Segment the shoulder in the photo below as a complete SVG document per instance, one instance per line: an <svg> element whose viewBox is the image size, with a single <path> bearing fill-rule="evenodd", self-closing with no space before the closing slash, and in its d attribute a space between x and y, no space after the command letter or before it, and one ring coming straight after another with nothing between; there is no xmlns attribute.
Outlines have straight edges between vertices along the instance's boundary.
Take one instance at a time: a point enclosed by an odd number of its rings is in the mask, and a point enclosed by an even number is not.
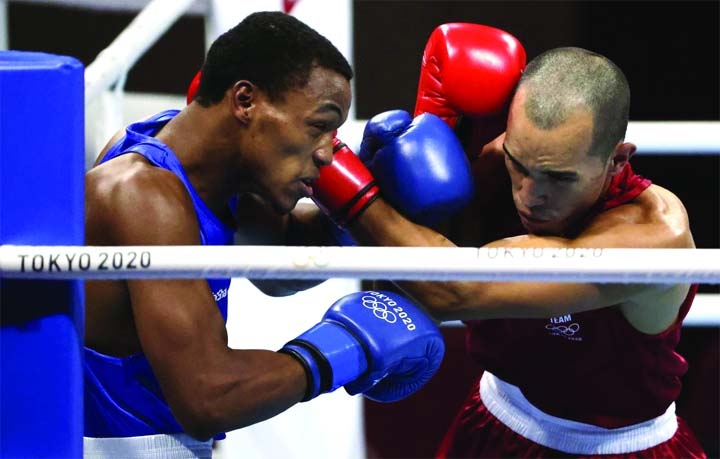
<svg viewBox="0 0 720 459"><path fill-rule="evenodd" d="M671 224L684 225L688 224L688 217L687 212L683 203L679 197L669 190L658 185L653 184L643 193L638 197L641 203L643 203L652 211L655 218L666 220Z"/></svg>
<svg viewBox="0 0 720 459"><path fill-rule="evenodd" d="M152 165L139 155L129 153L92 168L86 173L85 184L86 230L89 244L149 245L154 244L192 244L199 233L192 200L181 180L172 172Z"/></svg>
<svg viewBox="0 0 720 459"><path fill-rule="evenodd" d="M126 133L125 128L122 128L115 133L105 145L101 151L97 156L94 162L93 167L97 166L107 153L113 145L124 137Z"/></svg>
<svg viewBox="0 0 720 459"><path fill-rule="evenodd" d="M630 202L608 210L603 211L594 216L579 236L578 240L592 240L605 239L605 243L595 246L604 247L672 248L694 248L687 212L681 200L672 192L660 186L653 184Z"/></svg>
<svg viewBox="0 0 720 459"><path fill-rule="evenodd" d="M657 185L651 185L633 200L627 203L598 214L576 240L575 244L590 247L659 249L664 248L695 248L689 224L687 213L681 200L672 192ZM617 304L627 320L636 329L647 334L655 334L664 331L676 321L678 312L690 288L690 284L648 284L634 290Z"/></svg>

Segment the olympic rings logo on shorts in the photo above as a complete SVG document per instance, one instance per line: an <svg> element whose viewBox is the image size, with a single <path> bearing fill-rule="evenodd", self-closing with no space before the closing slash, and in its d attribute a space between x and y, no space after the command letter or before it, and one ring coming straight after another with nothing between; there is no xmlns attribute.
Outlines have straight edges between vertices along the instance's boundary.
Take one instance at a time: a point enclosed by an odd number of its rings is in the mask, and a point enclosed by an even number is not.
<svg viewBox="0 0 720 459"><path fill-rule="evenodd" d="M557 334L561 334L567 336L572 336L576 334L580 330L580 326L578 323L574 323L567 326L566 325L562 325L546 324L545 327L548 330Z"/></svg>
<svg viewBox="0 0 720 459"><path fill-rule="evenodd" d="M367 308L372 310L373 314L376 317L387 322L391 324L397 321L396 315L392 311L388 310L388 305L378 299L377 297L373 296L366 295L361 298L363 307Z"/></svg>

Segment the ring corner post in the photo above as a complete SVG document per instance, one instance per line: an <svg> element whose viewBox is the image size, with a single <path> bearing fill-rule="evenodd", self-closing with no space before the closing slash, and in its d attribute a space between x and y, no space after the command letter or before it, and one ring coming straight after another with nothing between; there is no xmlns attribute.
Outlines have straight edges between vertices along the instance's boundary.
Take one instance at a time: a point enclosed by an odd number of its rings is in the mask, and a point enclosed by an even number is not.
<svg viewBox="0 0 720 459"><path fill-rule="evenodd" d="M0 51L0 245L84 245L84 65L73 57L26 51ZM28 457L39 458L82 457L83 415L82 354L84 313L83 280L12 279L0 277L0 457ZM49 260L36 259L36 267L49 270Z"/></svg>

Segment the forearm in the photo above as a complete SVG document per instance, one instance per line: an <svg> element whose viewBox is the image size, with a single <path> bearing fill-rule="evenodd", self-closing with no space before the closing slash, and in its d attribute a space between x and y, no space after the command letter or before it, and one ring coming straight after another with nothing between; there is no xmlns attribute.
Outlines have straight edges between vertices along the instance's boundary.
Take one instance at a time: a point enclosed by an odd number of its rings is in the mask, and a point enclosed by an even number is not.
<svg viewBox="0 0 720 459"><path fill-rule="evenodd" d="M404 217L385 201L378 198L374 203L367 208L348 228L355 239L363 245L369 245L399 247L457 247L448 238L434 230L414 223ZM469 294L467 289L472 288L472 283L455 281L398 281L394 283L424 307L436 320L454 319L457 309L466 307L468 302L463 298Z"/></svg>
<svg viewBox="0 0 720 459"><path fill-rule="evenodd" d="M432 229L414 223L402 215L381 197L374 202L346 227L355 239L363 245L402 247L456 247L453 243L443 235Z"/></svg>
<svg viewBox="0 0 720 459"><path fill-rule="evenodd" d="M511 282L437 281L399 281L394 283L414 298L437 320L460 320L502 318L541 318L599 308L619 303L644 290L647 286L626 284ZM365 245L396 246L455 247L452 241L431 229L410 222L384 201L378 199L349 227L354 237ZM518 236L492 242L485 247L546 248L572 247L572 241L566 239L530 236Z"/></svg>
<svg viewBox="0 0 720 459"><path fill-rule="evenodd" d="M176 390L166 391L168 400L176 417L186 432L197 438L206 439L220 432L225 432L251 425L273 417L301 401L306 389L306 374L302 366L290 356L267 350L248 350L228 349L222 356L199 363L192 373L171 381Z"/></svg>
<svg viewBox="0 0 720 459"><path fill-rule="evenodd" d="M176 372L173 378L165 378L170 394L168 398L178 419L188 433L199 438L208 438L217 432L237 429L269 418L302 401L308 401L343 387L351 395L362 393L372 401L391 402L407 397L425 384L439 368L444 354L444 344L439 329L413 302L393 293L361 292L349 294L335 301L319 322L295 338L290 340L278 351L217 349L218 340L209 340L205 346L195 344L195 356L205 356L192 371ZM401 320L379 320L366 309L369 303L392 314L404 313Z"/></svg>
<svg viewBox="0 0 720 459"><path fill-rule="evenodd" d="M278 352L259 350L233 350L234 355L242 354L242 368L246 373L229 387L230 391L226 393L220 393L218 398L219 406L234 406L233 412L226 421L230 424L228 430L244 427L270 418L282 412L301 401L306 390L307 378L305 370L296 360L289 356Z"/></svg>

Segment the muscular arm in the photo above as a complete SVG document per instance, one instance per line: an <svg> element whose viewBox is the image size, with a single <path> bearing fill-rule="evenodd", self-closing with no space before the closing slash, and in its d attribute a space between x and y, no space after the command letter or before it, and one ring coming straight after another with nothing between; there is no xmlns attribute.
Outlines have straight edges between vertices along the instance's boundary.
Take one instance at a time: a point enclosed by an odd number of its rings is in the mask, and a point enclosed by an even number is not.
<svg viewBox="0 0 720 459"><path fill-rule="evenodd" d="M208 438L218 432L239 428L274 416L301 400L305 391L306 377L302 366L290 356L265 350L237 350L229 348L224 323L206 280L137 280L98 284L89 282L87 287L88 329L89 341L99 341L103 333L113 335L113 330L100 327L106 309L130 308L135 327L137 345L142 349L133 349L132 339L117 338L119 344L106 340L103 345L126 354L142 350L146 355L175 416L186 431L197 438ZM125 155L89 171L86 181L86 225L89 245L184 245L200 243L194 208L182 184L169 172L149 166L136 155Z"/></svg>
<svg viewBox="0 0 720 459"><path fill-rule="evenodd" d="M682 298L687 291L688 285L671 286L627 284L512 282L397 282L400 287L419 301L437 318L443 320L458 319L521 318L546 317L595 309L620 304L641 318L636 325L648 332L657 332L667 327L674 319ZM575 239L526 235L502 239L488 243L486 247L589 247L638 247L642 248L693 247L686 214L679 200L666 190L653 186L632 203L607 211L600 215ZM454 247L453 242L433 230L411 223L382 200L377 200L361 216L351 228L354 237L361 243L390 246L425 246ZM665 314L654 320L642 321L647 315L636 310L645 308L666 309ZM663 306L663 301L673 306Z"/></svg>

